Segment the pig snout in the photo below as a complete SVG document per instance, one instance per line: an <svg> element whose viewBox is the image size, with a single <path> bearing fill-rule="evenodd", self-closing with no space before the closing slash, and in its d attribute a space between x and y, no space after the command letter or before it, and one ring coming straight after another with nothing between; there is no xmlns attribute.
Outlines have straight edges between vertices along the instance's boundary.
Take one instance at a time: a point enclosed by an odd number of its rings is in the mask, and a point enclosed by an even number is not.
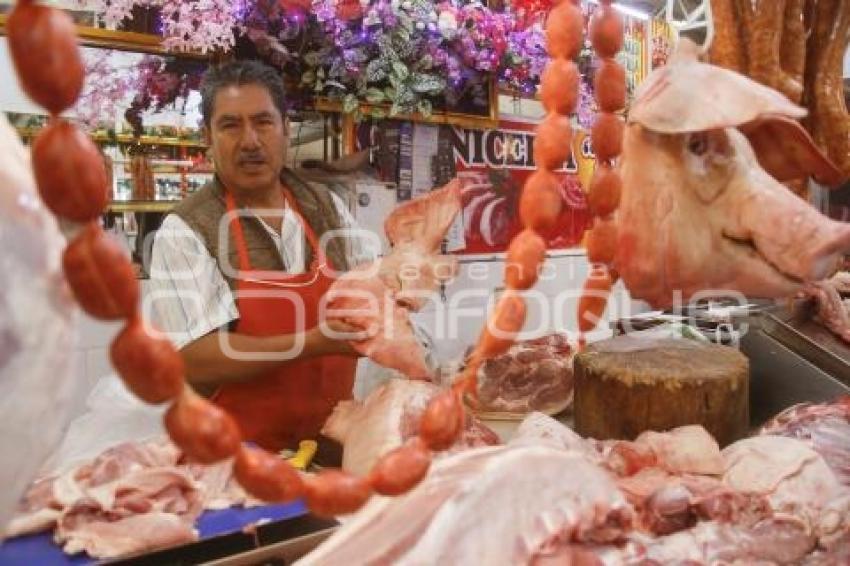
<svg viewBox="0 0 850 566"><path fill-rule="evenodd" d="M814 281L826 278L835 270L842 255L850 250L850 224L834 221L825 216L759 168L753 168L733 181L733 190L728 192L731 207L727 208L732 214L725 218L732 220L724 227L724 235L733 239L750 243L771 266L787 277L801 281Z"/></svg>

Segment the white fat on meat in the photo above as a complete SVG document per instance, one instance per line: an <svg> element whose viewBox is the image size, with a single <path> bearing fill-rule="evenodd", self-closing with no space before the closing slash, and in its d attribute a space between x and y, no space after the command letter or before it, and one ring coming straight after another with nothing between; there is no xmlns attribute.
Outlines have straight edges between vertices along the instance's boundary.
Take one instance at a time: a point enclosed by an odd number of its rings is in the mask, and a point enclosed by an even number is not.
<svg viewBox="0 0 850 566"><path fill-rule="evenodd" d="M718 442L702 427L695 424L676 428L664 433L649 431L643 433L635 439L636 444L648 446L655 455L659 466L672 474L686 474L721 475L725 469Z"/></svg>
<svg viewBox="0 0 850 566"><path fill-rule="evenodd" d="M209 466L181 463L181 453L167 438L163 437L144 442L120 444L110 448L91 461L54 476L35 482L19 505L19 512L7 529L8 536L18 536L56 528L54 537L67 553L87 552L96 558L114 558L130 552L143 552L194 540L193 525L203 510L255 505L259 503L248 495L234 479L232 459ZM143 530L136 542L125 540L137 527Z"/></svg>
<svg viewBox="0 0 850 566"><path fill-rule="evenodd" d="M91 557L104 558L133 555L159 548L173 546L194 541L198 537L192 526L174 514L159 512L151 512L126 517L113 522L97 521L88 522L79 526L59 539L64 545L63 550L70 555L85 552Z"/></svg>
<svg viewBox="0 0 850 566"><path fill-rule="evenodd" d="M74 378L74 340L76 324L76 309L61 270L61 255L65 242L55 219L43 205L38 197L27 151L4 116L0 115L0 287L3 291L0 295L0 413L5 424L0 440L0 452L4 455L0 469L0 482L4 486L0 498L0 532L4 531L15 510L16 504L48 455L55 449L75 403L79 384Z"/></svg>
<svg viewBox="0 0 850 566"><path fill-rule="evenodd" d="M817 529L824 509L844 492L842 487L821 456L802 441L790 438L769 436L758 436L739 441L725 448L723 454L725 469L723 480L725 484L738 491L761 494L767 497L774 511L800 518L812 532Z"/></svg>
<svg viewBox="0 0 850 566"><path fill-rule="evenodd" d="M815 547L815 541L800 522L790 518L771 518L746 529L736 525L710 521L702 522L689 529L659 538L635 537L623 552L609 556L605 564L621 566L682 564L739 565L762 565L796 564Z"/></svg>
<svg viewBox="0 0 850 566"><path fill-rule="evenodd" d="M440 390L436 385L428 382L399 379L392 379L373 391L364 401L348 400L340 402L324 425L322 434L343 444L343 469L357 475L366 475L382 455L401 445L409 438L418 433L419 421L428 403ZM454 448L461 449L468 447L499 443L497 435L473 418L468 418L466 427Z"/></svg>
<svg viewBox="0 0 850 566"><path fill-rule="evenodd" d="M762 427L761 434L792 437L805 441L808 445L821 455L843 485L850 488L850 396L844 396L832 402L819 404L803 403L787 408Z"/></svg>
<svg viewBox="0 0 850 566"><path fill-rule="evenodd" d="M606 473L577 454L542 446L482 447L436 461L426 479L409 493L394 499L380 498L356 514L325 542L299 562L302 566L345 563L414 565L425 564L523 564L560 541L610 542L621 537L631 522L631 510Z"/></svg>

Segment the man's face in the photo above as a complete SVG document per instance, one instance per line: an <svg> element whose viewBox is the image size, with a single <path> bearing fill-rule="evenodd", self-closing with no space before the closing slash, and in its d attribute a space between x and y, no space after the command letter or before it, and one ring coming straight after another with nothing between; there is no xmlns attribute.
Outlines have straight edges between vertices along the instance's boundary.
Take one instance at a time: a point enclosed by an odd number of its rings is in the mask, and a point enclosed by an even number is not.
<svg viewBox="0 0 850 566"><path fill-rule="evenodd" d="M217 173L225 185L239 191L262 190L277 182L283 168L288 140L287 124L275 106L267 89L260 84L230 85L219 90L215 97L212 116L207 134Z"/></svg>

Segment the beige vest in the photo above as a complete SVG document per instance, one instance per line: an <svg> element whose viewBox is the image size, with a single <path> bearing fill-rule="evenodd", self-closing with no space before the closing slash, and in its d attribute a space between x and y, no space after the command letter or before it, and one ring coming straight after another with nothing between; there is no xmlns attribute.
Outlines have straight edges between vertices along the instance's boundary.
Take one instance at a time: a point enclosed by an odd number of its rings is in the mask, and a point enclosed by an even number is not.
<svg viewBox="0 0 850 566"><path fill-rule="evenodd" d="M172 211L197 233L211 255L217 262L232 291L236 289L235 281L230 275L230 270L221 268L222 262L227 261L233 270L237 270L239 265L238 254L232 232L228 229L228 240L226 248L221 245L220 236L221 220L226 211L223 187L216 179L179 203ZM326 231L340 228L339 215L328 188L318 183L306 183L289 170L284 170L280 178L295 198L302 214L319 240ZM258 219L252 216L242 216L241 221L252 268L262 270L284 270L284 265L273 239ZM343 238L330 238L326 247L328 258L335 269L343 271L349 268L346 253L346 247ZM308 244L305 251L307 266L312 261L313 252Z"/></svg>

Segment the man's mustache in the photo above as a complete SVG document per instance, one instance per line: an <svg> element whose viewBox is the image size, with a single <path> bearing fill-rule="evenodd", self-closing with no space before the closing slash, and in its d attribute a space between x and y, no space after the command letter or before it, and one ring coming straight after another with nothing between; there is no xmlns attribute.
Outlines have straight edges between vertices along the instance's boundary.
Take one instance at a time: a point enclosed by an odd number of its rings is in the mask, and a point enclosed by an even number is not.
<svg viewBox="0 0 850 566"><path fill-rule="evenodd" d="M243 153L239 155L238 161L240 164L249 163L265 162L266 160L264 154L255 152L253 153Z"/></svg>

